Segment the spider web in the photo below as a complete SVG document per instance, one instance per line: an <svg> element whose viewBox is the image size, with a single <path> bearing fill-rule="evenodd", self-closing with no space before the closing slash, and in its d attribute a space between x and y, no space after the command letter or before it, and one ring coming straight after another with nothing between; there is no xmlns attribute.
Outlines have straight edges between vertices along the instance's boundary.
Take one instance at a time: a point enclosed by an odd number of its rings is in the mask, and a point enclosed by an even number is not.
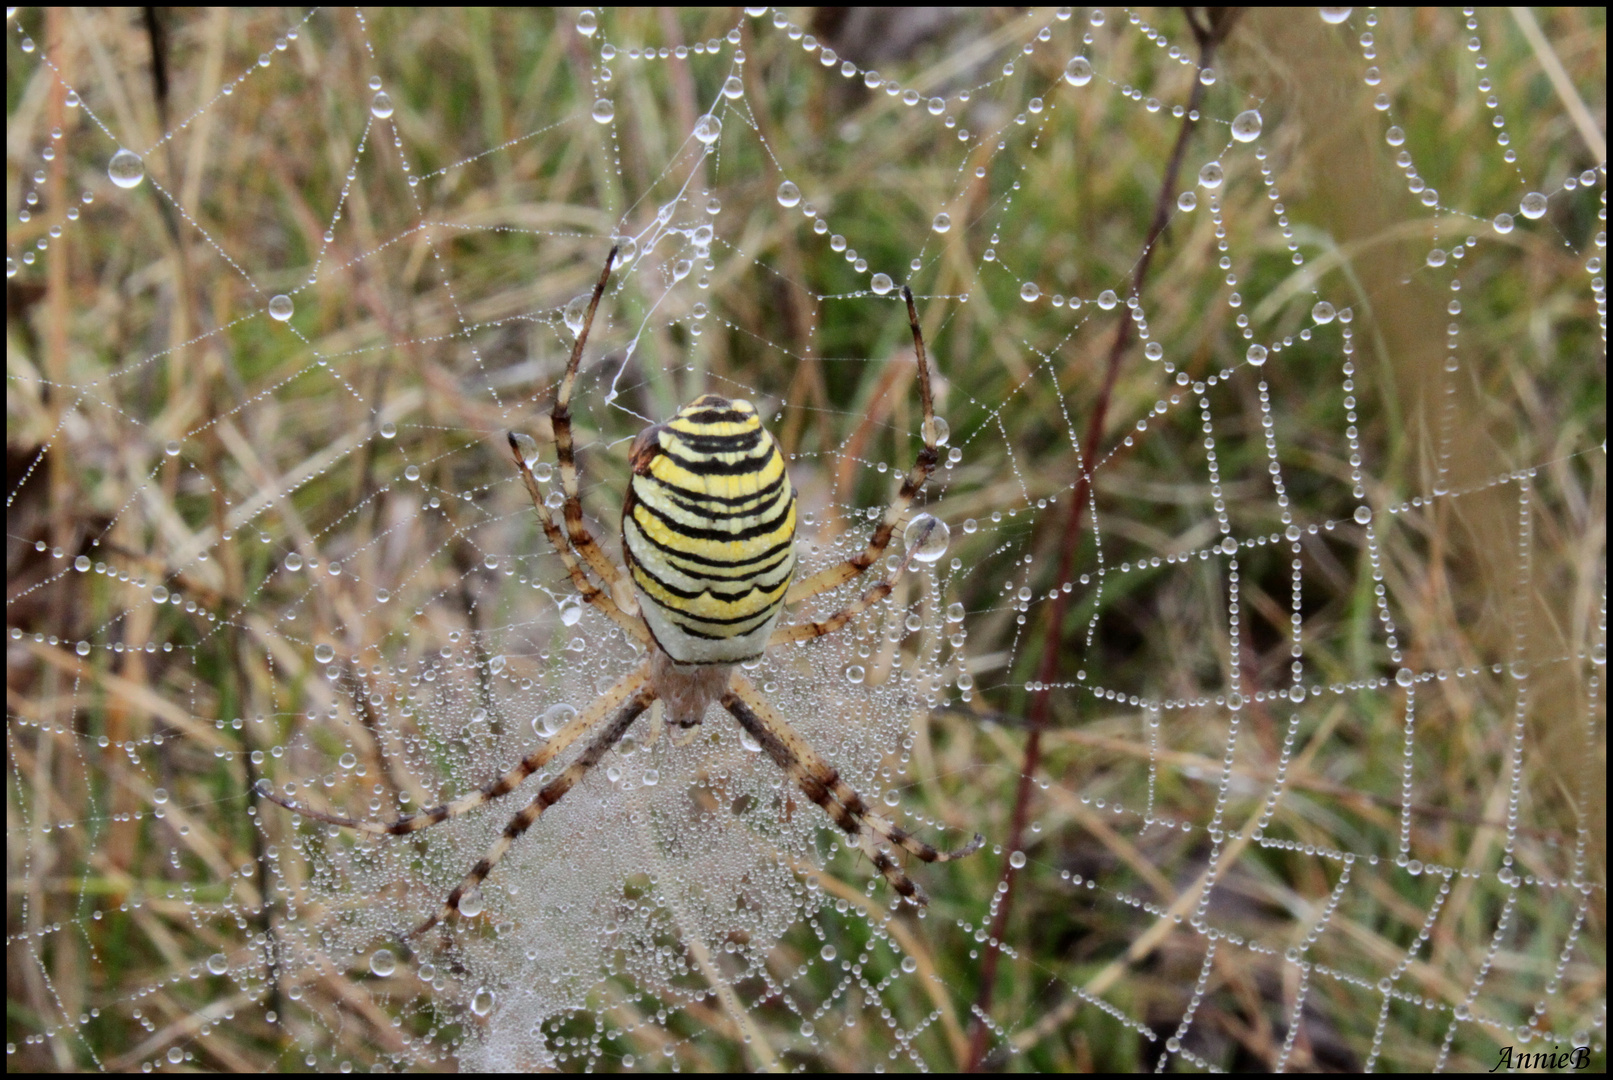
<svg viewBox="0 0 1613 1080"><path fill-rule="evenodd" d="M1600 13L1398 12L750 12L98 14L14 11L8 17L8 771L8 1049L14 1068L1038 1068L1485 1068L1575 1046L1605 1063L1605 28ZM384 819L463 794L504 770L637 663L634 648L575 595L507 456L505 431L531 433L553 463L546 409L610 243L625 247L595 325L574 401L587 517L613 554L630 438L704 391L752 399L785 448L802 501L803 573L860 549L919 446L914 366L898 285L918 294L949 439L919 507L949 524L948 548L842 634L768 656L748 677L867 800L941 846L987 835L973 859L907 868L933 900L916 915L723 715L679 747L649 719L519 841L444 936L401 941L462 878L533 789L417 834L378 842L293 816L256 794L260 784L350 816ZM791 614L810 618L856 597L854 583Z"/></svg>

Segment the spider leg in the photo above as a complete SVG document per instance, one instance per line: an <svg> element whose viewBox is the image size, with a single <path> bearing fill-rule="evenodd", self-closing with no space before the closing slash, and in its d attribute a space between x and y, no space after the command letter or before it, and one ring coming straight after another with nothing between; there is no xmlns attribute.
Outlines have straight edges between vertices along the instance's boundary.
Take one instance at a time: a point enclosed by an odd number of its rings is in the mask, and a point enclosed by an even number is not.
<svg viewBox="0 0 1613 1080"><path fill-rule="evenodd" d="M535 797L512 818L499 838L447 898L442 908L407 936L416 938L455 913L463 896L476 887L489 875L516 840L539 819L544 810L556 803L587 774L620 739L654 700L654 690L641 684L637 691L575 760L555 779L541 789Z"/></svg>
<svg viewBox="0 0 1613 1080"><path fill-rule="evenodd" d="M929 362L911 289L904 286L903 291L914 341L923 418L922 433L924 443L911 470L904 480L894 501L889 505L865 549L842 562L831 566L793 584L786 594L785 603L790 604L821 594L857 577L878 559L888 545L896 527L935 468L939 457Z"/></svg>
<svg viewBox="0 0 1613 1080"><path fill-rule="evenodd" d="M556 394L551 419L565 500L563 515L567 536L588 565L612 592L625 587L625 581L615 565L600 547L584 523L569 406L577 377L579 365L595 315L619 249L613 246L593 291L582 328L576 337L566 370Z"/></svg>
<svg viewBox="0 0 1613 1080"><path fill-rule="evenodd" d="M641 620L624 612L609 593L595 585L578 559L576 553L543 501L543 497L528 461L535 457L535 444L530 437L510 432L508 436L512 452L547 539L561 557L574 583L583 599L597 607L640 644L648 644L649 636Z"/></svg>
<svg viewBox="0 0 1613 1080"><path fill-rule="evenodd" d="M922 541L930 534L927 530L908 550L900 562L881 580L848 605L821 620L795 624L780 628L771 635L768 644L769 649L785 643L808 641L837 631L861 613L890 594L899 578L913 558L913 553L922 546Z"/></svg>
<svg viewBox="0 0 1613 1080"><path fill-rule="evenodd" d="M352 829L373 835L401 835L420 830L465 813L512 791L598 723L605 715L642 690L648 678L649 667L646 663L621 679L558 731L543 745L526 756L512 769L479 789L450 802L387 822L362 821L298 806L271 791L262 791L263 796L300 816Z"/></svg>
<svg viewBox="0 0 1613 1080"><path fill-rule="evenodd" d="M968 856L982 846L984 838L978 834L964 848L951 852L941 851L873 811L856 791L773 709L742 674L735 672L729 691L720 699L722 704L803 792L823 809L846 834L854 838L897 892L919 904L928 903L925 895L890 856L876 847L868 831L927 862L943 862Z"/></svg>

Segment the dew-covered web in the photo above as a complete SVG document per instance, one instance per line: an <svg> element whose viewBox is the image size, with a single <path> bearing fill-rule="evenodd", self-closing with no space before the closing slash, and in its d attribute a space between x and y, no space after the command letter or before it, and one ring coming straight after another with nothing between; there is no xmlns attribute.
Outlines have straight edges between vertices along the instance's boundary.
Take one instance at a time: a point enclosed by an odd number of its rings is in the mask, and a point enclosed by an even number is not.
<svg viewBox="0 0 1613 1080"><path fill-rule="evenodd" d="M8 1064L18 1069L835 1068L1484 1068L1578 1047L1605 1063L1605 21L1598 11L938 12L153 12L8 14ZM873 806L944 848L984 833L983 851L948 865L903 864L932 900L918 913L720 710L683 746L650 714L523 837L443 929L412 939L541 782L436 827L383 839L296 816L262 796L382 821L472 792L515 763L637 664L641 651L582 598L539 527L505 437L531 435L550 505L561 500L548 408L610 245L623 248L591 333L574 404L586 519L613 559L631 437L705 391L754 401L792 463L807 571L860 551L918 451L921 414L901 285L912 284L935 368L942 462L916 506L949 525L948 545L842 633L771 654L745 675ZM817 617L858 596L855 582L788 616Z"/></svg>

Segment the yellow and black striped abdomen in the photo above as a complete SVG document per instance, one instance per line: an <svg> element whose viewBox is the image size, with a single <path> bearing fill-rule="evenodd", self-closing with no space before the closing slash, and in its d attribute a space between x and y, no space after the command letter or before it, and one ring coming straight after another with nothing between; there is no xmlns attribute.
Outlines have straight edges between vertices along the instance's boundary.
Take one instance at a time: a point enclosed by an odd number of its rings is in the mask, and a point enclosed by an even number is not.
<svg viewBox="0 0 1613 1080"><path fill-rule="evenodd" d="M623 546L644 619L664 652L679 663L731 663L760 655L778 617L795 565L796 500L780 451L750 402L706 394L680 410L672 420L642 432L632 451L632 476L623 512Z"/></svg>

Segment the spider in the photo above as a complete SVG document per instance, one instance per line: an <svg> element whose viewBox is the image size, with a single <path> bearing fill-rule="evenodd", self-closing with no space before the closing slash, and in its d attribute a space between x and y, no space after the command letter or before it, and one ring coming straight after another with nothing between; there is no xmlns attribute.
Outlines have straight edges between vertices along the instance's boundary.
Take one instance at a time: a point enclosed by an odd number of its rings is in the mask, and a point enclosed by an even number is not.
<svg viewBox="0 0 1613 1080"><path fill-rule="evenodd" d="M924 522L902 560L851 603L825 618L774 629L785 607L861 577L881 557L905 513L937 465L938 449L928 360L911 290L902 289L913 336L923 417L923 447L863 551L792 584L797 503L780 450L751 403L706 393L681 409L670 421L644 429L632 445L621 529L627 576L607 557L583 521L569 407L587 337L619 250L613 247L595 286L552 407L551 418L564 497L562 523L555 522L531 469L538 447L528 435L507 434L514 460L546 535L580 594L647 651L647 658L503 776L450 802L387 822L361 821L301 807L267 790L264 796L298 815L375 835L404 835L459 816L514 790L581 738L592 736L576 758L513 816L498 839L432 916L407 936L413 939L458 912L461 900L487 877L517 839L597 765L655 700L662 700L669 722L690 732L714 702L728 712L788 777L858 845L903 899L923 906L928 898L873 836L930 863L970 856L984 843L980 834L958 851L940 851L876 812L765 700L737 666L774 647L834 633L886 596L936 523Z"/></svg>

